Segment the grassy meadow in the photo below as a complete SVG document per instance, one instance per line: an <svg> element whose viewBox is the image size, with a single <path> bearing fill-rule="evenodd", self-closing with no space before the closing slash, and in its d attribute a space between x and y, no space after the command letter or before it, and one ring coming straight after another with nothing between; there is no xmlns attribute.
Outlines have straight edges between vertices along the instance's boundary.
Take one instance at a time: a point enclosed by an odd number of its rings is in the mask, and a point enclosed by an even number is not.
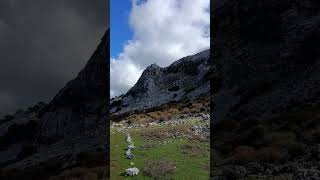
<svg viewBox="0 0 320 180"><path fill-rule="evenodd" d="M110 164L111 179L117 180L124 179L179 179L186 180L191 179L205 180L209 179L209 156L210 152L209 147L209 140L207 139L179 137L179 138L170 136L171 130L176 129L177 132L182 131L187 134L188 128L178 127L183 125L177 125L177 127L172 127L170 128L161 126L144 128L131 129L125 132L130 134L136 148L133 151L135 158L131 160L126 159L125 150L127 144L125 141L125 133L120 132L113 128L111 130L110 141L111 145ZM128 177L124 176L125 169L129 168L132 161L135 167L137 167L140 171L138 176Z"/></svg>

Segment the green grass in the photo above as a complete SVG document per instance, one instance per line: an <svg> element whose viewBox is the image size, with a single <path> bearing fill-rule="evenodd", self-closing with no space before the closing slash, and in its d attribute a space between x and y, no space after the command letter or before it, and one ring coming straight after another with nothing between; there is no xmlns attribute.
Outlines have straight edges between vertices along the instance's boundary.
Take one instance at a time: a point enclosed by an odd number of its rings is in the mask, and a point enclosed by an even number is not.
<svg viewBox="0 0 320 180"><path fill-rule="evenodd" d="M143 174L144 161L148 159L159 159L163 158L174 161L176 165L176 170L175 175L172 176L172 179L192 180L195 179L200 180L204 179L205 180L209 179L209 142L202 142L198 141L197 143L200 143L202 153L198 155L194 155L184 154L181 150L181 146L186 143L189 143L189 140L183 139L170 139L169 143L159 145L146 149L141 148L148 139L144 139L140 134L141 129L139 130L131 130L130 133L136 148L133 152L136 158L132 160L127 160L125 154L125 149L127 145L124 139L124 134L117 132L113 129L111 129L111 134L110 138L111 146L111 155L110 159L111 169L111 179L138 179L147 180L152 178L148 177ZM135 167L139 168L140 172L138 176L134 177L126 177L122 175L126 168L130 167L130 161L135 163Z"/></svg>

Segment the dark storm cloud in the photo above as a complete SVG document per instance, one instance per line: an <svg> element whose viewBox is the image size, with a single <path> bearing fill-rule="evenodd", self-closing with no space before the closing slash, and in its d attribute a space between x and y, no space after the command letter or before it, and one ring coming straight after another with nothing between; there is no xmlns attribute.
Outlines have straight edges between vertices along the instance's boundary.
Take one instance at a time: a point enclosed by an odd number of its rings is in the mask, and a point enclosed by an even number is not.
<svg viewBox="0 0 320 180"><path fill-rule="evenodd" d="M98 44L104 32L109 25L109 16L107 4L107 0L27 0L0 0L0 116L14 111L18 108L24 108L40 101L48 101L64 86L66 82L74 78L83 67Z"/></svg>

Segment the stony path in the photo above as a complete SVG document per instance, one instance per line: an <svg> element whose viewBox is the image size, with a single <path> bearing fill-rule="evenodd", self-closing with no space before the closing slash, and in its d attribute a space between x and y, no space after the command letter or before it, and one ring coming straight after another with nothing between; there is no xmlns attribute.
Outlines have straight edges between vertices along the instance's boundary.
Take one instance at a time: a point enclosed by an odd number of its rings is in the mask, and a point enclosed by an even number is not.
<svg viewBox="0 0 320 180"><path fill-rule="evenodd" d="M126 158L131 160L131 159L135 158L135 157L132 152L135 147L133 141L132 143L132 139L129 133L127 133L125 137L125 141L126 141L128 145L125 152ZM133 166L134 164L132 161L130 164L131 167L125 170L125 174L128 176L133 176L138 175L139 171L139 169Z"/></svg>

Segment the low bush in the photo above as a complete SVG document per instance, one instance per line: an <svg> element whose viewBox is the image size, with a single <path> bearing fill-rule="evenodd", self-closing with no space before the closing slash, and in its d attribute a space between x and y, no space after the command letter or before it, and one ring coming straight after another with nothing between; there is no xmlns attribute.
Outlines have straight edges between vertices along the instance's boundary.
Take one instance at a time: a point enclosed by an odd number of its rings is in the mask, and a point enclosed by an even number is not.
<svg viewBox="0 0 320 180"><path fill-rule="evenodd" d="M158 160L146 160L144 164L143 173L145 175L151 177L155 179L171 179L171 175L172 176L175 174L176 170L176 166L175 162L171 160L160 159Z"/></svg>
<svg viewBox="0 0 320 180"><path fill-rule="evenodd" d="M191 156L198 156L205 155L206 153L204 146L203 148L199 141L190 141L192 142L187 142L187 143L180 146L181 152L185 154L187 154Z"/></svg>
<svg viewBox="0 0 320 180"><path fill-rule="evenodd" d="M144 129L146 130L142 132L142 136L146 137L148 139L152 139L163 140L169 138L169 134L161 129L159 128L146 128L148 129Z"/></svg>

